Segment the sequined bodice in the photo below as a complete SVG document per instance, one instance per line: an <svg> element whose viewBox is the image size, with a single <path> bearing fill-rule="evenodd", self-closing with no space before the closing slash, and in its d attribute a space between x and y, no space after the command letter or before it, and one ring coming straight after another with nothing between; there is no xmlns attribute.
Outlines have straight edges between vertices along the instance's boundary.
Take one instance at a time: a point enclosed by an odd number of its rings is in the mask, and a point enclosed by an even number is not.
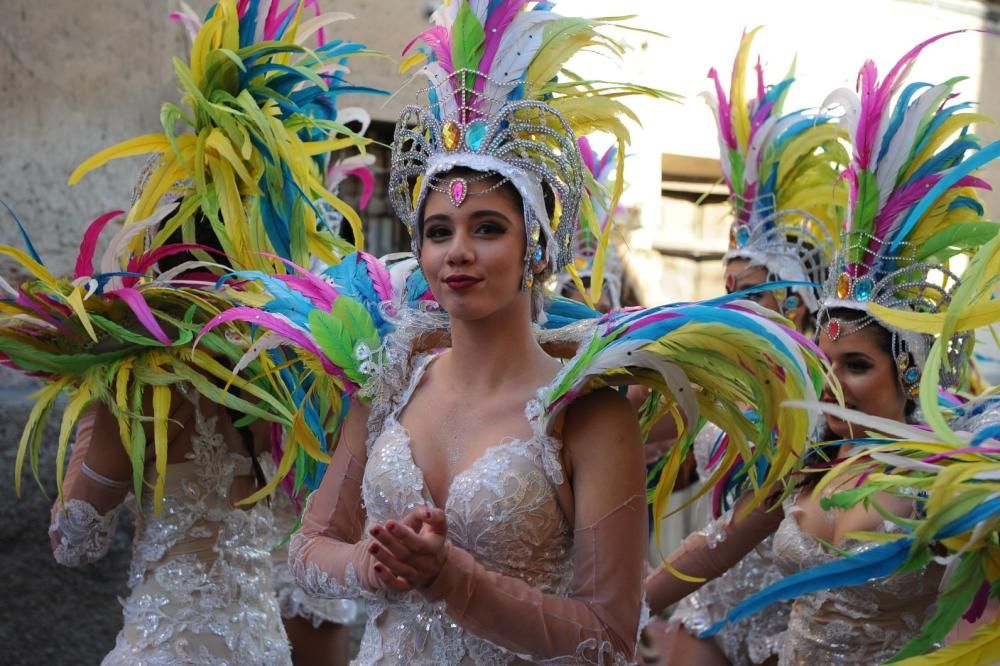
<svg viewBox="0 0 1000 666"><path fill-rule="evenodd" d="M524 580L546 592L567 595L572 574L572 530L560 506L555 490L562 481L558 441L544 434L539 423L542 407L533 399L525 411L534 433L528 440L508 440L488 449L470 467L452 479L445 508L449 524L449 539L470 553L487 569ZM500 664L513 662L515 655L466 632L447 617L442 604L431 604L417 593L402 595L384 593L369 601L369 621L359 656L360 663L451 663ZM370 438L362 491L369 525L403 517L415 506L434 504L422 474L412 458L409 435L396 419L416 387L429 359L418 364L408 388L377 432Z"/></svg>
<svg viewBox="0 0 1000 666"><path fill-rule="evenodd" d="M793 604L780 661L781 665L814 664L881 664L890 658L914 636L927 618L936 597L941 572L939 567L932 566L915 572L900 574L858 586L833 589L799 597ZM776 564L788 575L840 558L839 554L825 547L813 537L800 530L794 500L785 502L785 517L774 536L773 551ZM874 543L849 540L838 548L853 554L872 547ZM893 523L885 522L879 531L899 531Z"/></svg>
<svg viewBox="0 0 1000 666"><path fill-rule="evenodd" d="M196 434L192 437L193 451L188 461L169 465L162 511L158 516L153 512L151 492L144 493L143 520L137 525L129 583L132 593L123 603L125 624L104 664L290 664L290 654L271 580L271 544L274 540L272 515L265 502L248 509L234 507L229 493L235 477L251 474L249 457L229 451L222 435L217 430L215 417L205 418L196 411ZM156 478L151 464L147 469L147 479Z"/></svg>

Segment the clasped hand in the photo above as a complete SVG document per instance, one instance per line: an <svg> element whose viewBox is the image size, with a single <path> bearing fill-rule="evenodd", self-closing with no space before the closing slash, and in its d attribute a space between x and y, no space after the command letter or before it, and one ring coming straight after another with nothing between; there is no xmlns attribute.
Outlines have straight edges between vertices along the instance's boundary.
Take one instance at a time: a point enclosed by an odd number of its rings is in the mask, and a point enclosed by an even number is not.
<svg viewBox="0 0 1000 666"><path fill-rule="evenodd" d="M390 520L383 524L372 525L368 531L372 539L368 546L368 551L376 560L373 567L376 579L388 589L404 592L429 586L439 574L447 558L447 519L443 510L425 506L415 508L400 521Z"/></svg>

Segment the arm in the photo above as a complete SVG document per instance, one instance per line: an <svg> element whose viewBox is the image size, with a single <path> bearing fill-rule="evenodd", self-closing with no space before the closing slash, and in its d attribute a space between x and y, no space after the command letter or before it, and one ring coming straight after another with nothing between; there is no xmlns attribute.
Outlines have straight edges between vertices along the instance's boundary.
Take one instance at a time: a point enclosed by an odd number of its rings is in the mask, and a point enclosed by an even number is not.
<svg viewBox="0 0 1000 666"><path fill-rule="evenodd" d="M677 577L665 566L660 566L646 580L646 593L651 612L656 614L700 588L706 582L722 575L737 563L766 537L776 531L785 513L779 508L769 511L766 506L760 506L741 520L731 519L744 503L750 499L749 494L737 502L733 509L714 521L704 530L691 534L667 560L674 569L688 576L706 579L701 582L687 582Z"/></svg>
<svg viewBox="0 0 1000 666"><path fill-rule="evenodd" d="M421 592L432 601L444 600L449 615L471 632L515 652L540 659L571 656L602 664L618 655L633 660L642 607L642 576L647 524L642 455L634 412L626 401L608 390L579 399L567 414L563 440L574 499L574 571L570 597L547 594L523 580L486 571L468 552L451 543L439 575Z"/></svg>
<svg viewBox="0 0 1000 666"><path fill-rule="evenodd" d="M331 462L318 489L308 498L299 531L294 534L289 545L289 565L298 584L311 596L330 598L356 597L381 587L371 574L373 559L367 548L370 539L361 539L366 516L362 503L361 488L367 456L366 451L368 409L359 403L352 402Z"/></svg>
<svg viewBox="0 0 1000 666"><path fill-rule="evenodd" d="M79 421L75 443L63 486L63 496L55 501L52 507L49 534L55 560L66 566L77 566L97 560L106 554L115 530L118 515L130 488L131 465L121 443L115 419L104 406L96 406L88 411Z"/></svg>

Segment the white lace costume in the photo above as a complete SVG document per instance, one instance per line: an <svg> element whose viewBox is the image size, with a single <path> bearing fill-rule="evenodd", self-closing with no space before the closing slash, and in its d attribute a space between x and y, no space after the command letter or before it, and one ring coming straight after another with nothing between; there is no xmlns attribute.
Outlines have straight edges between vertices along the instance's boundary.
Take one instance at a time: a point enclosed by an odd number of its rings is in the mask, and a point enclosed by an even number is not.
<svg viewBox="0 0 1000 666"><path fill-rule="evenodd" d="M774 562L772 541L773 537L769 536L733 567L680 601L671 617L682 623L689 632L696 635L723 619L728 611L753 594L782 579L784 575ZM791 602L781 602L739 622L729 624L714 639L732 665L739 666L761 663L779 653L788 621ZM694 443L698 474L702 482L708 479L712 470L712 457L722 432L715 424L707 424ZM710 548L716 548L725 537L725 527L733 517L730 510L708 525L699 533L704 535Z"/></svg>
<svg viewBox="0 0 1000 666"><path fill-rule="evenodd" d="M154 515L151 489L143 493L142 516L137 522L129 580L130 596L123 601L124 625L103 665L260 665L291 664L290 652L272 584L270 548L275 539L271 510L264 501L248 509L233 506L230 490L239 477L252 477L251 459L233 449L217 426L218 415L205 416L206 405L193 398L195 421L189 460L168 465L162 512ZM66 504L55 503L50 531L57 561L72 567L99 559L106 553L119 512L133 498L126 490L86 468L84 458L93 430L93 414L82 418L65 486ZM115 508L101 515L93 504L108 506L112 494L117 493ZM156 473L150 460L146 470L147 483L154 481Z"/></svg>
<svg viewBox="0 0 1000 666"><path fill-rule="evenodd" d="M298 580L309 593L325 597L364 596L369 619L357 661L362 664L510 664L528 660L553 663L627 663L632 657L640 621L644 498L638 494L594 525L573 527L560 505L560 493L568 492L560 457L561 442L542 431L540 403L532 399L525 412L534 433L526 440L507 440L486 450L473 465L452 479L445 508L451 549L443 570L428 589L401 594L378 589L368 572L372 564L363 533L370 525L404 517L413 507L434 504L421 471L413 461L408 434L397 419L421 379L430 357L417 361L406 390L373 402L366 461L358 461L342 443L320 489L310 497L300 532L291 540L290 561ZM635 566L636 586L601 585L601 577L613 567ZM615 555L634 552L636 561L631 565Z"/></svg>
<svg viewBox="0 0 1000 666"><path fill-rule="evenodd" d="M887 661L915 636L930 614L937 596L942 567L933 566L873 581L864 585L822 591L797 598L791 607L788 629L780 653L780 666L799 666L820 664L861 666L881 664ZM785 516L773 538L773 551L776 563L787 575L820 565L840 557L800 529L793 497L784 504ZM876 543L847 540L838 547L850 555L874 547ZM886 521L878 531L891 533L900 531L894 523Z"/></svg>
<svg viewBox="0 0 1000 666"><path fill-rule="evenodd" d="M843 587L799 596L791 603L787 628L781 640L778 662L780 666L852 665L865 666L884 663L916 635L931 609L937 595L942 567L932 565L919 570L849 587ZM838 559L840 555L800 529L796 495L774 510L758 507L741 520L719 524L722 538L714 548L707 547L707 536L695 533L671 556L671 562L680 572L700 578L714 578L741 560L747 552L769 535L773 535L772 550L774 561L785 576ZM657 600L674 598L697 587L696 583L682 581L663 568L647 582L647 591ZM848 540L837 547L849 554L857 553L876 544ZM879 531L899 531L893 523L882 522Z"/></svg>

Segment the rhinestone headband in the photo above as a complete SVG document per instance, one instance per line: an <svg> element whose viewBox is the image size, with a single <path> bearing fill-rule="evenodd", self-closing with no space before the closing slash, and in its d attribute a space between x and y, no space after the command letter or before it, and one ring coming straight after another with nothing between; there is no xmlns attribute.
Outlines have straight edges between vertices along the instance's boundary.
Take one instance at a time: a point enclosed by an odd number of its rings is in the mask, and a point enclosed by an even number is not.
<svg viewBox="0 0 1000 666"><path fill-rule="evenodd" d="M960 278L943 265L915 260L916 249L908 243L899 244L900 255L883 254L883 243L870 235L853 232L835 267L824 284L821 295L822 309L818 317L818 326L832 341L853 334L874 323L888 330L893 337L893 350L901 385L908 394L913 394L919 385L921 373L934 340L933 336L894 327L870 314L868 306L872 302L894 310L928 313L947 311ZM955 384L959 378L963 357L969 353L972 338L967 334L958 334L949 341L948 350L949 363L941 369L941 383L946 386ZM829 315L829 310L844 308L866 313L860 318L849 322ZM863 257L863 262L847 264L847 256Z"/></svg>

